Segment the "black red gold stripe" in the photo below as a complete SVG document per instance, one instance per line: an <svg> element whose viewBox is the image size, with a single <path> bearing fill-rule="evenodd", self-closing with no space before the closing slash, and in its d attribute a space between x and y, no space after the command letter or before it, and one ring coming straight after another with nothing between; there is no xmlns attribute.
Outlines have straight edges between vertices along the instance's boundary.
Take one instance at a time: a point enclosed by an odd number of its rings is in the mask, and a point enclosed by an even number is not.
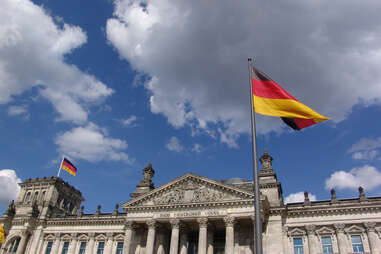
<svg viewBox="0 0 381 254"><path fill-rule="evenodd" d="M77 172L77 168L66 158L64 158L62 162L61 168L66 171L75 176Z"/></svg>

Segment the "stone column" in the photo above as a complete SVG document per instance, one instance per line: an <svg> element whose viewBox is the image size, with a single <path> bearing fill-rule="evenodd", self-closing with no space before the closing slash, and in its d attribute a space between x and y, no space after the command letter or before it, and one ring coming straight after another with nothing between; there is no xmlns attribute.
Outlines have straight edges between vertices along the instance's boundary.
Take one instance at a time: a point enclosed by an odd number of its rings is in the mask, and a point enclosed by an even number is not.
<svg viewBox="0 0 381 254"><path fill-rule="evenodd" d="M112 251L113 237L113 233L106 233L107 240L105 244L104 254L105 253L111 253Z"/></svg>
<svg viewBox="0 0 381 254"><path fill-rule="evenodd" d="M86 254L93 254L94 245L95 241L94 239L95 235L94 233L89 233L88 235L89 237L88 246L86 246Z"/></svg>
<svg viewBox="0 0 381 254"><path fill-rule="evenodd" d="M55 235L55 240L52 247L51 254L58 254L60 243L60 235L61 234L57 233Z"/></svg>
<svg viewBox="0 0 381 254"><path fill-rule="evenodd" d="M367 222L363 224L366 228L370 249L371 253L373 253L377 254L381 252L381 247L380 249L381 244L378 238L378 236L376 232L375 231L376 222Z"/></svg>
<svg viewBox="0 0 381 254"><path fill-rule="evenodd" d="M317 254L318 252L316 244L317 244L316 240L317 240L315 236L315 232L316 226L314 225L306 225L306 228L308 239L309 254Z"/></svg>
<svg viewBox="0 0 381 254"><path fill-rule="evenodd" d="M206 218L200 218L197 220L199 224L199 233L198 250L198 254L206 254L207 244L207 233L208 219Z"/></svg>
<svg viewBox="0 0 381 254"><path fill-rule="evenodd" d="M178 250L179 234L180 221L178 219L174 219L170 221L172 228L171 236L170 247L170 254L178 254Z"/></svg>
<svg viewBox="0 0 381 254"><path fill-rule="evenodd" d="M188 233L186 228L183 226L181 227L180 238L180 254L187 254L187 241L188 241L187 237L187 233Z"/></svg>
<svg viewBox="0 0 381 254"><path fill-rule="evenodd" d="M154 246L155 238L156 228L157 224L155 220L151 220L147 222L148 230L146 246L146 254L153 254L154 250Z"/></svg>
<svg viewBox="0 0 381 254"><path fill-rule="evenodd" d="M75 254L77 242L77 235L78 234L75 233L71 234L72 240L70 243L68 251L68 254Z"/></svg>
<svg viewBox="0 0 381 254"><path fill-rule="evenodd" d="M23 231L25 232L22 232L21 238L16 254L24 254L27 243L29 238L29 234L28 231Z"/></svg>
<svg viewBox="0 0 381 254"><path fill-rule="evenodd" d="M165 236L163 231L164 229L160 227L160 228L157 229L157 250L156 254L165 254L164 240Z"/></svg>
<svg viewBox="0 0 381 254"><path fill-rule="evenodd" d="M207 254L213 254L214 252L214 226L210 225L209 226L209 227L207 231Z"/></svg>
<svg viewBox="0 0 381 254"><path fill-rule="evenodd" d="M348 250L347 246L347 242L346 237L344 233L345 224L334 224L334 226L336 230L337 238L339 253L342 254L347 254Z"/></svg>
<svg viewBox="0 0 381 254"><path fill-rule="evenodd" d="M127 221L125 225L125 235L123 247L123 254L130 254L131 250L130 251L132 243L132 242L135 235L135 228L136 228L135 224L131 221Z"/></svg>
<svg viewBox="0 0 381 254"><path fill-rule="evenodd" d="M234 230L235 218L231 216L228 216L224 218L224 220L226 228L226 232L225 249L225 253L229 254L233 254L234 248Z"/></svg>
<svg viewBox="0 0 381 254"><path fill-rule="evenodd" d="M289 243L288 234L288 228L287 226L283 226L282 231L282 236L283 248L283 252L281 253L288 253L289 251L289 246L288 241Z"/></svg>

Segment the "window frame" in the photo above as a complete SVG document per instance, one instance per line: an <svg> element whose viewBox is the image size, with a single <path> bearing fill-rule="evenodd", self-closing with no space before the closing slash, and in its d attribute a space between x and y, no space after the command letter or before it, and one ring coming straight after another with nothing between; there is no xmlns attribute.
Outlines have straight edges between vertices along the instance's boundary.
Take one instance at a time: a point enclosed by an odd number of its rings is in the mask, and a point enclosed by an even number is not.
<svg viewBox="0 0 381 254"><path fill-rule="evenodd" d="M352 234L351 237L351 242L353 253L364 253L364 246L362 236L361 234ZM360 243L354 243L353 241L353 237L355 237L358 236L360 241Z"/></svg>
<svg viewBox="0 0 381 254"><path fill-rule="evenodd" d="M53 246L53 241L48 241L46 246L45 253L46 254L50 254ZM51 244L51 246L48 245Z"/></svg>
<svg viewBox="0 0 381 254"><path fill-rule="evenodd" d="M304 250L303 237L299 236L296 236L292 238L293 240L293 253L296 254L304 254ZM301 243L301 245L297 245L295 242L296 239L300 239ZM301 249L301 253L300 251Z"/></svg>
<svg viewBox="0 0 381 254"><path fill-rule="evenodd" d="M68 241L64 241L63 244L62 251L61 249L61 254L68 254L69 246L70 246L70 242ZM65 246L66 245L68 246Z"/></svg>
<svg viewBox="0 0 381 254"><path fill-rule="evenodd" d="M87 245L87 242L85 241L81 241L80 244L78 254L85 254ZM84 244L84 246L82 249L82 244Z"/></svg>
<svg viewBox="0 0 381 254"><path fill-rule="evenodd" d="M99 241L98 243L97 250L96 254L104 254L104 252L105 242L103 241ZM100 248L100 247L102 243L102 248Z"/></svg>
<svg viewBox="0 0 381 254"><path fill-rule="evenodd" d="M117 242L116 250L116 254L123 254L124 242L120 241ZM121 244L121 249L120 247Z"/></svg>
<svg viewBox="0 0 381 254"><path fill-rule="evenodd" d="M330 235L322 235L320 240L321 240L322 253L325 254L330 254L334 253L333 251L332 236ZM323 239L325 238L329 238L329 242L331 243L328 244L324 244ZM325 247L330 248L330 252L325 252Z"/></svg>

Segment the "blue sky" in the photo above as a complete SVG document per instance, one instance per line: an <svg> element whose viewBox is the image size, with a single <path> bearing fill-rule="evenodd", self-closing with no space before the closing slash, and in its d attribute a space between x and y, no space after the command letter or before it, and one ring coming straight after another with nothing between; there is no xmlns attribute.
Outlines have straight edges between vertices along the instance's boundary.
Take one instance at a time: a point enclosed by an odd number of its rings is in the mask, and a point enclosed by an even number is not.
<svg viewBox="0 0 381 254"><path fill-rule="evenodd" d="M368 195L381 195L381 145L380 120L381 77L379 69L381 61L381 4L373 1L346 1L310 3L305 1L286 1L264 4L259 1L242 1L238 4L227 1L174 1L170 0L160 1L96 0L92 1L6 0L0 12L0 134L0 212L18 194L17 182L30 178L56 175L61 156L66 154L78 168L78 175L74 177L63 171L60 176L83 193L86 212L94 212L100 203L103 211L112 211L115 204L126 202L142 177L142 169L151 161L156 172L153 183L159 186L188 172L215 179L252 178L247 58L254 57L255 64L301 101L332 120L322 123L299 132L292 131L277 118L258 116L258 152L268 149L274 158L273 166L283 186L284 197L291 195L289 201L299 201L302 191L309 191L318 199L329 199L329 188L335 187L339 198L358 196L357 187L362 185Z"/></svg>

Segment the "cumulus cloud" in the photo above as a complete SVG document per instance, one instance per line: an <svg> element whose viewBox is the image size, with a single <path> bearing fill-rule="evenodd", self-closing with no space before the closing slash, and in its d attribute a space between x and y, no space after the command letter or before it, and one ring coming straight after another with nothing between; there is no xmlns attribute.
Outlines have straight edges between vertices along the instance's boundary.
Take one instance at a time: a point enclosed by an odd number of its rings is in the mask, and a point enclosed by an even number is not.
<svg viewBox="0 0 381 254"><path fill-rule="evenodd" d="M0 204L5 206L8 205L11 200L16 200L20 190L20 185L19 187L18 183L21 183L21 179L17 177L17 175L15 171L11 169L3 169L1 170L0 171Z"/></svg>
<svg viewBox="0 0 381 254"><path fill-rule="evenodd" d="M87 121L88 113L88 105L98 102L113 92L110 88L93 76L80 70L74 65L65 63L65 55L69 54L75 49L83 45L87 40L85 32L79 27L60 22L56 24L52 17L41 7L34 4L29 0L5 0L1 2L0 15L0 104L5 104L13 100L15 96L20 94L34 87L38 89L40 95L50 101L59 115L58 120L72 121L76 123L83 123Z"/></svg>
<svg viewBox="0 0 381 254"><path fill-rule="evenodd" d="M288 195L285 199L284 201L287 205L287 203L291 203L304 202L304 192L296 192L298 193L293 193ZM316 201L316 195L310 194L309 193L309 197L310 201Z"/></svg>
<svg viewBox="0 0 381 254"><path fill-rule="evenodd" d="M376 158L379 153L377 150L373 150L369 151L366 151L356 152L352 154L352 158L358 160L372 160Z"/></svg>
<svg viewBox="0 0 381 254"><path fill-rule="evenodd" d="M128 127L135 127L136 125L137 117L134 115L132 115L126 119L122 119L120 120L123 126Z"/></svg>
<svg viewBox="0 0 381 254"><path fill-rule="evenodd" d="M18 105L20 106L15 105L14 106L10 106L8 109L8 115L11 116L19 116L23 117L24 120L28 120L30 117L30 115L28 111L28 107L25 105Z"/></svg>
<svg viewBox="0 0 381 254"><path fill-rule="evenodd" d="M99 127L91 123L84 127L78 127L74 128L69 131L59 134L56 138L55 142L58 146L58 150L63 154L67 155L73 158L86 160L91 162L95 162L103 160L122 161L129 164L134 161L124 151L127 147L127 143L122 140L109 137L106 130Z"/></svg>
<svg viewBox="0 0 381 254"><path fill-rule="evenodd" d="M336 171L326 180L325 184L325 188L328 189L334 188L341 189L356 189L361 186L368 190L372 190L381 185L381 172L374 167L369 165L364 165L366 166L351 169L349 172L345 171Z"/></svg>
<svg viewBox="0 0 381 254"><path fill-rule="evenodd" d="M200 153L201 152L203 148L202 145L201 145L197 143L195 143L192 149L193 152Z"/></svg>
<svg viewBox="0 0 381 254"><path fill-rule="evenodd" d="M180 152L184 150L184 148L180 143L179 139L178 138L173 136L174 137L171 137L166 145L166 148L171 151L178 152Z"/></svg>
<svg viewBox="0 0 381 254"><path fill-rule="evenodd" d="M302 1L284 0L281 5L277 2L263 2L256 0L244 0L237 4L231 1L194 1L178 0L146 1L144 5L138 0L115 0L114 18L108 19L106 28L107 38L117 50L122 58L126 59L135 69L153 77L145 86L150 94L150 108L153 113L163 114L174 127L181 127L195 124L201 129L222 127L221 140L233 146L240 134L249 132L250 124L247 58L255 55L255 64L281 84L297 98L314 109L338 122L346 118L355 104L362 102L366 104L380 103L381 93L381 75L379 68L381 61L381 17L379 13L381 2L370 0L358 1L354 0L333 2L328 0L316 1ZM258 132L263 133L281 130L282 123L278 118L266 117L258 120ZM365 89L357 84L367 84ZM361 18L361 13L367 16Z"/></svg>

